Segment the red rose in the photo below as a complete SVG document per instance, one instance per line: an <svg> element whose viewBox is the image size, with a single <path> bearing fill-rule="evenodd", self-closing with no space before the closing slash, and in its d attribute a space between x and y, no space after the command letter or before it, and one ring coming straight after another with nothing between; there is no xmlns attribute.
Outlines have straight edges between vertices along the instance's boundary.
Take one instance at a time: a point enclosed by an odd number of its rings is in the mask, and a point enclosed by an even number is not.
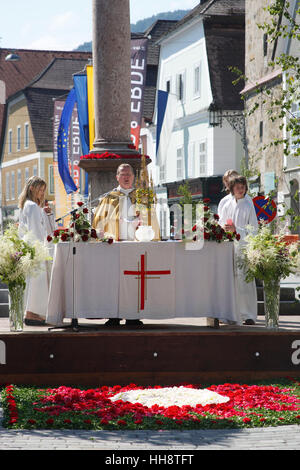
<svg viewBox="0 0 300 470"><path fill-rule="evenodd" d="M83 202L77 202L77 204L80 208L83 204Z"/></svg>
<svg viewBox="0 0 300 470"><path fill-rule="evenodd" d="M214 218L215 220L219 220L219 215L218 214L214 214Z"/></svg>
<svg viewBox="0 0 300 470"><path fill-rule="evenodd" d="M236 236L236 240L240 240L240 234L237 233Z"/></svg>
<svg viewBox="0 0 300 470"><path fill-rule="evenodd" d="M59 236L60 232L61 231L57 229L57 231L56 229L53 233L55 237Z"/></svg>
<svg viewBox="0 0 300 470"><path fill-rule="evenodd" d="M210 207L209 209L209 206L204 206L204 211L209 211Z"/></svg>
<svg viewBox="0 0 300 470"><path fill-rule="evenodd" d="M88 237L86 234L81 237L83 239L81 240L85 242L88 241Z"/></svg>
<svg viewBox="0 0 300 470"><path fill-rule="evenodd" d="M197 225L194 225L192 229L192 230L194 233L197 229Z"/></svg>
<svg viewBox="0 0 300 470"><path fill-rule="evenodd" d="M203 201L206 205L207 204L210 202L210 198L204 198Z"/></svg>
<svg viewBox="0 0 300 470"><path fill-rule="evenodd" d="M204 239L209 240L210 238L210 234L208 232L204 232Z"/></svg>
<svg viewBox="0 0 300 470"><path fill-rule="evenodd" d="M88 213L88 209L87 208L83 208L83 213Z"/></svg>
<svg viewBox="0 0 300 470"><path fill-rule="evenodd" d="M109 244L112 244L113 242L113 238L109 238L108 241Z"/></svg>
<svg viewBox="0 0 300 470"><path fill-rule="evenodd" d="M91 229L91 237L93 238L97 238L97 234L95 229Z"/></svg>
<svg viewBox="0 0 300 470"><path fill-rule="evenodd" d="M49 234L47 237L47 241L49 242L52 241L52 238Z"/></svg>
<svg viewBox="0 0 300 470"><path fill-rule="evenodd" d="M68 237L69 236L65 233L64 232L61 236L61 240L63 241L67 241Z"/></svg>

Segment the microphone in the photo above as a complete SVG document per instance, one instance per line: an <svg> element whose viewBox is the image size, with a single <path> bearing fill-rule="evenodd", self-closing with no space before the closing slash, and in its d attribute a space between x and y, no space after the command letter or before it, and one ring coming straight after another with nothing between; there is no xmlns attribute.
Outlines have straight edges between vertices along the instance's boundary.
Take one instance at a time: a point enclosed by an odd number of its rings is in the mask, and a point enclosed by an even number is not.
<svg viewBox="0 0 300 470"><path fill-rule="evenodd" d="M98 201L110 193L112 191L108 191L108 192L102 194L96 198L94 199L90 202L89 201L82 206L80 208L85 207L90 204L92 204L97 201ZM55 222L58 222L62 220L70 215L74 215L79 209L79 208L80 207L76 208L62 216L57 219L55 219Z"/></svg>

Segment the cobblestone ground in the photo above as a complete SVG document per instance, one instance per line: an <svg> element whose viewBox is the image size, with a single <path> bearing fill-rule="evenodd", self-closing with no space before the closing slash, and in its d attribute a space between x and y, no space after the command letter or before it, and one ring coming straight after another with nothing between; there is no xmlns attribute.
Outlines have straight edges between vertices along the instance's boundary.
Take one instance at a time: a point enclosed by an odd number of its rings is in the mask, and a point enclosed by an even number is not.
<svg viewBox="0 0 300 470"><path fill-rule="evenodd" d="M200 450L300 450L300 425L294 425L290 426L272 427L256 429L228 430L156 431L96 431L68 430L8 430L0 426L0 450L98 450L107 451L108 455L113 451L119 452L128 451L133 451L133 456L135 451L164 451L175 455L178 450L186 454L195 456ZM154 461L150 463L160 463Z"/></svg>

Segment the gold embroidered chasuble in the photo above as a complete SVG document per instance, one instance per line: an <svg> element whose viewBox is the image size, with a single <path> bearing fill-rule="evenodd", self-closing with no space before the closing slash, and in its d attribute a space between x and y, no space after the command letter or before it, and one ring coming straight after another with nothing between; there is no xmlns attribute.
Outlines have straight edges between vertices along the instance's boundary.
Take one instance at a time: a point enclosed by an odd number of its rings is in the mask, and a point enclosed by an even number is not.
<svg viewBox="0 0 300 470"><path fill-rule="evenodd" d="M93 228L103 230L104 232L113 236L115 240L120 240L120 204L121 198L127 197L122 192L117 189L114 189L101 199L97 208L96 209L94 218L92 224ZM158 222L154 206L150 211L149 218L153 229L155 233L154 240L160 240L160 231ZM136 190L132 190L128 195L132 204L136 205Z"/></svg>

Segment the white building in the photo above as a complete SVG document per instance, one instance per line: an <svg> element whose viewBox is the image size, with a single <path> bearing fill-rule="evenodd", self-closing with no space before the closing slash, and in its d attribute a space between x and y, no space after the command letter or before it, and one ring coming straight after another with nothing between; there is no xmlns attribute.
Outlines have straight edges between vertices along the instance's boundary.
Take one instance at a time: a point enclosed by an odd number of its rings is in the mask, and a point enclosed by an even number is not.
<svg viewBox="0 0 300 470"><path fill-rule="evenodd" d="M201 197L211 197L216 204L223 195L218 189L215 194L207 194L202 183L207 178L219 176L220 180L225 171L230 168L240 169L241 161L245 154L243 146L244 120L242 115L243 105L239 94L242 84L235 86L231 83L236 77L227 67L235 66L244 71L244 0L203 0L192 11L176 24L174 28L160 39L160 56L157 89L167 91L176 98L173 129L163 154L163 161L158 166L155 156L156 125L148 127L148 134L152 133L153 142L152 153L148 152L153 162L150 167L156 185L167 187L169 183L181 182L187 179L193 182L194 193ZM210 125L209 107L213 103L217 106L219 119L221 110L223 115L221 125ZM234 129L233 125L239 127L239 133ZM229 118L223 117L227 113Z"/></svg>

